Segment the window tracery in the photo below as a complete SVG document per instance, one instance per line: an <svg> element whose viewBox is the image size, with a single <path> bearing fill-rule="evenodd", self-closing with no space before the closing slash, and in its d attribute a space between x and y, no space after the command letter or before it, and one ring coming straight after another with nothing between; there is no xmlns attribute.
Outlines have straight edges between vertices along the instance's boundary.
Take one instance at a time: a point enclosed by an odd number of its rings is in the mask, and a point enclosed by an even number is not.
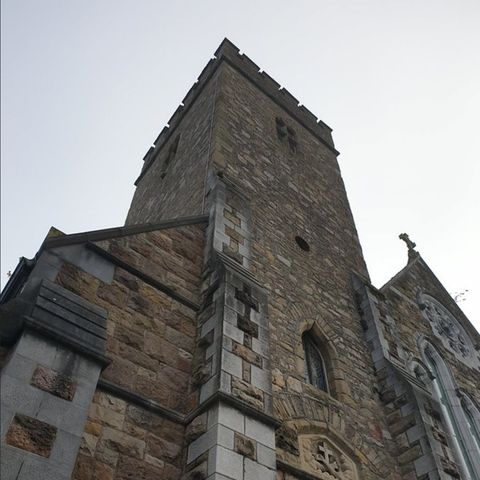
<svg viewBox="0 0 480 480"><path fill-rule="evenodd" d="M424 316L430 323L433 333L441 340L443 345L463 362L470 366L480 368L480 362L476 354L475 349L471 340L461 325L447 309L431 296L422 293L419 298L420 307Z"/></svg>

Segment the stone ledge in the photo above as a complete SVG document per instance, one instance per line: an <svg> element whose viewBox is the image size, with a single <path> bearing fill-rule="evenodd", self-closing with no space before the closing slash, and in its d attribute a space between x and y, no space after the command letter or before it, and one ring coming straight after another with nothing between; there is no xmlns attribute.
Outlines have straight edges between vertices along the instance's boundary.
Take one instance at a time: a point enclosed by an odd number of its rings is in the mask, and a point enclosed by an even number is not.
<svg viewBox="0 0 480 480"><path fill-rule="evenodd" d="M24 324L25 328L38 333L48 338L51 338L63 345L70 348L80 354L95 361L101 365L102 369L109 365L112 361L107 357L100 354L94 350L83 344L57 332L57 331L39 322L28 316L24 318Z"/></svg>
<svg viewBox="0 0 480 480"><path fill-rule="evenodd" d="M187 423L184 415L161 405L154 401L142 395L132 392L106 380L100 379L97 384L97 388L103 391L111 394L117 397L130 402L144 408L146 410L151 411L172 421L181 424L185 424Z"/></svg>
<svg viewBox="0 0 480 480"><path fill-rule="evenodd" d="M243 413L257 420L274 428L280 428L281 422L275 418L258 410L239 400L223 392L216 392L211 396L199 407L187 415L181 413L163 406L156 402L142 395L135 393L106 380L100 379L97 385L98 389L106 392L137 405L175 422L183 425L187 425L209 408L215 403L222 402L231 406L239 410Z"/></svg>
<svg viewBox="0 0 480 480"><path fill-rule="evenodd" d="M202 413L209 408L213 404L217 402L223 402L239 410L243 413L263 423L271 426L276 429L280 427L282 423L272 416L267 414L228 394L224 392L218 391L205 400L201 406L186 416L186 422L190 423L194 418Z"/></svg>

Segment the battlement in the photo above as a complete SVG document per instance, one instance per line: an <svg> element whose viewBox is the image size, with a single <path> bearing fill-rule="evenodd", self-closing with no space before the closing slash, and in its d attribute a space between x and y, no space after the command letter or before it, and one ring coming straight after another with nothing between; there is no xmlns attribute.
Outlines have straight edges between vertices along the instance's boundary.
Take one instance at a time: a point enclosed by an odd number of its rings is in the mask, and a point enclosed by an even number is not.
<svg viewBox="0 0 480 480"><path fill-rule="evenodd" d="M222 62L226 62L253 83L271 99L284 109L294 118L336 154L340 153L335 149L331 133L332 129L319 119L308 109L297 100L289 91L284 88L237 48L232 42L225 38L214 54L214 58L210 60L200 74L197 80L187 93L182 101L143 158L144 164L140 175L135 182L136 186L153 163L162 146L168 139L205 85Z"/></svg>

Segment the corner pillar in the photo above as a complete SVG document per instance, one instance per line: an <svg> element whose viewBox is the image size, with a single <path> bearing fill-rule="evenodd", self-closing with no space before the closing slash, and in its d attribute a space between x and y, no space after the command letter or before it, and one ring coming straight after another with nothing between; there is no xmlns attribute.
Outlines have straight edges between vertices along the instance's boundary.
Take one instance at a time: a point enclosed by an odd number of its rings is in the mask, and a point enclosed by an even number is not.
<svg viewBox="0 0 480 480"><path fill-rule="evenodd" d="M2 464L1 479L6 480L41 480L46 479L69 480L74 467L89 408L102 367L108 362L104 358L106 333L106 312L65 289L47 280L43 280L33 300L18 319L22 326L19 336L1 373L1 452ZM13 316L17 313L13 308L8 315Z"/></svg>
<svg viewBox="0 0 480 480"><path fill-rule="evenodd" d="M251 256L250 247L251 217L249 203L236 188L223 179L217 179L212 173L209 197L210 213L209 238L204 277L204 299L201 313L198 318L198 348L194 381L198 386L198 408L191 416L191 421L187 428L187 465L184 479L232 480L275 480L276 474L275 429L280 424L273 418L271 374L266 291L249 271Z"/></svg>

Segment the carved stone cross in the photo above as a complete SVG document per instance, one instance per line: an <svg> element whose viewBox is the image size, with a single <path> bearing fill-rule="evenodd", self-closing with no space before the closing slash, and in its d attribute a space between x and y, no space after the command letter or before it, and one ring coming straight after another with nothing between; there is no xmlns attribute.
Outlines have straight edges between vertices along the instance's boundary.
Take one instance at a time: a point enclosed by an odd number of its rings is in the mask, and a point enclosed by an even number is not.
<svg viewBox="0 0 480 480"><path fill-rule="evenodd" d="M405 242L407 246L409 251L413 251L416 246L416 242L415 244L412 240L411 241L408 234L407 233L403 233L399 235L399 238Z"/></svg>
<svg viewBox="0 0 480 480"><path fill-rule="evenodd" d="M320 466L322 472L327 472L336 478L339 471L339 466L336 453L332 450L323 442L319 442L317 449L318 452L315 457Z"/></svg>
<svg viewBox="0 0 480 480"><path fill-rule="evenodd" d="M243 290L236 289L235 294L235 298L245 304L246 308L251 309L258 311L258 303L256 299L252 296L251 287L245 284L243 287Z"/></svg>

